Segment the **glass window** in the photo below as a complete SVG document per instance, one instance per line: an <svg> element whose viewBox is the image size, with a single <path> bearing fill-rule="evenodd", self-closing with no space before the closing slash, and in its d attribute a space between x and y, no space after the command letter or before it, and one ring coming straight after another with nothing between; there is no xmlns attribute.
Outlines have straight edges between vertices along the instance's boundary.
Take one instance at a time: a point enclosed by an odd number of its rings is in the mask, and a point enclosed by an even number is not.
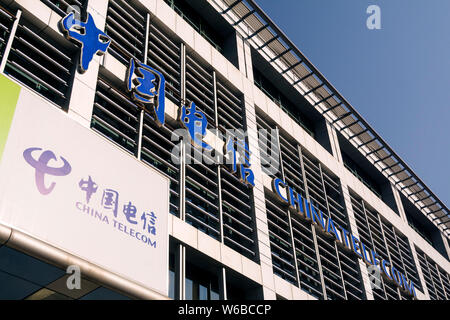
<svg viewBox="0 0 450 320"><path fill-rule="evenodd" d="M253 66L254 74L254 82L257 87L262 91L285 112L310 135L314 138L314 124L300 112L298 108L285 97L266 77Z"/></svg>
<svg viewBox="0 0 450 320"><path fill-rule="evenodd" d="M175 272L171 270L169 270L169 296L171 299L175 299Z"/></svg>
<svg viewBox="0 0 450 320"><path fill-rule="evenodd" d="M226 269L226 274L227 300L235 301L250 300L259 300L263 299L263 291L261 285L230 269Z"/></svg>
<svg viewBox="0 0 450 320"><path fill-rule="evenodd" d="M97 289L86 295L79 300L131 300L130 298L121 294L108 289L103 287L101 287Z"/></svg>
<svg viewBox="0 0 450 320"><path fill-rule="evenodd" d="M175 283L176 279L175 274L176 271L175 266L175 255L174 253L170 253L169 258L169 296L171 299L175 299ZM172 252L172 247L171 250Z"/></svg>
<svg viewBox="0 0 450 320"><path fill-rule="evenodd" d="M0 271L0 299L5 300L18 300L23 299L31 294L41 287L28 281L12 275L6 272Z"/></svg>
<svg viewBox="0 0 450 320"><path fill-rule="evenodd" d="M375 195L382 199L381 192L379 185L374 181L369 176L356 162L351 159L351 157L341 150L342 154L343 161L346 168L350 171L362 182L371 190L375 193Z"/></svg>
<svg viewBox="0 0 450 320"><path fill-rule="evenodd" d="M194 300L193 289L193 281L190 279L186 278L185 290L186 290L185 296L186 300Z"/></svg>
<svg viewBox="0 0 450 320"><path fill-rule="evenodd" d="M179 0L164 0L167 4L183 18L187 23L199 33L214 47L220 52L222 52L223 44L224 40L220 36L208 22L187 3L189 1Z"/></svg>
<svg viewBox="0 0 450 320"><path fill-rule="evenodd" d="M219 300L219 283L218 274L215 274L208 271L200 268L189 263L186 263L186 280L185 285L186 295L186 300Z"/></svg>
<svg viewBox="0 0 450 320"><path fill-rule="evenodd" d="M38 286L45 286L66 274L65 271L48 264L18 251L5 246L0 248L0 270L6 273L31 282Z"/></svg>
<svg viewBox="0 0 450 320"><path fill-rule="evenodd" d="M129 298L123 295L102 287L97 284L82 278L81 281L81 288L76 290L71 290L67 288L67 279L69 275L64 270L37 259L19 251L2 245L0 248L0 300L65 300L70 299L95 300L129 300Z"/></svg>

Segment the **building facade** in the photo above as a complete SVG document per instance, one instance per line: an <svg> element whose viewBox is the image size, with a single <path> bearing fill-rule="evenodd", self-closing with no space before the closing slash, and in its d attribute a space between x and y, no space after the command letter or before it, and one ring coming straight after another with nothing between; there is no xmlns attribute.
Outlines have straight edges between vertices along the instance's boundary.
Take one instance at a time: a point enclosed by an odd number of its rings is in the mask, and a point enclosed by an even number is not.
<svg viewBox="0 0 450 320"><path fill-rule="evenodd" d="M3 114L7 141L4 158L19 140L11 131L20 126L18 113L36 120L43 114L30 109L35 107L67 124L43 123L79 154L86 151L78 139L99 150L106 144L118 162L105 157L94 170L106 170L122 182L131 176L136 185L122 183L126 193L162 203L162 235L167 231L167 244L155 258L164 262L165 272L154 271L143 257L141 266L136 267L129 244L101 250L108 259L99 258L94 248L89 254L53 243L50 236L41 236L38 228L16 227L7 210L20 210L11 205L0 205L0 299L126 299L235 300L242 299L361 300L450 299L450 222L448 208L420 179L253 1L219 0L72 0L0 0L0 52L3 95L19 89L15 114ZM125 214L126 221L136 225L142 221L150 236L137 235L114 220L114 228L155 248L151 239L151 217L137 215L130 200L128 207L117 206L110 213ZM76 202L78 210L89 215L95 214L87 205L97 190L96 184L86 175L79 183L79 189L86 193L86 203ZM69 290L67 266L79 266L81 273L81 289ZM236 153L239 140L246 153L244 163L207 161ZM93 248L97 240L89 230L80 228L77 238L89 237ZM52 187L43 183L41 195L58 190L59 179ZM63 137L73 124L80 136ZM141 79L152 73L152 86L147 88ZM154 191L143 190L139 180L156 187ZM35 164L36 174L29 177L32 187L40 172ZM168 201L163 194L157 199L158 189L167 189ZM154 282L157 277L163 278L161 290ZM97 44L96 51L88 51L93 40ZM36 216L44 209L35 206Z"/></svg>

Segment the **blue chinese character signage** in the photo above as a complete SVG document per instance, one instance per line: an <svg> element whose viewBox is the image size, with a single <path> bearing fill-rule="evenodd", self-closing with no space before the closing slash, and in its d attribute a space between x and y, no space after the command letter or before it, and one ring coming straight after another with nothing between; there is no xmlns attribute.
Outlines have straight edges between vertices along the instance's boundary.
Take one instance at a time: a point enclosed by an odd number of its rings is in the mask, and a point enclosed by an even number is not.
<svg viewBox="0 0 450 320"><path fill-rule="evenodd" d="M203 139L206 135L208 122L205 114L199 109L197 107L193 101L189 106L182 106L180 112L180 121L182 125L189 133L192 145L196 147L203 148L207 150L212 150L212 147L203 141Z"/></svg>
<svg viewBox="0 0 450 320"><path fill-rule="evenodd" d="M127 89L132 95L134 101L144 106L150 104L153 106L152 111L155 121L159 125L164 125L165 121L165 79L163 74L157 70L132 58L129 65L126 82Z"/></svg>
<svg viewBox="0 0 450 320"><path fill-rule="evenodd" d="M156 124L160 126L164 125L165 121L165 80L164 75L160 71L131 57L128 68L125 83L127 91L131 94L132 100L147 110L147 105L152 106L150 110ZM193 101L188 106L183 103L179 110L179 124L187 131L186 135L192 145L196 148L208 151L214 150L204 139L207 134L208 120L206 115ZM239 176L240 181L246 185L253 187L255 185L253 172L250 168L250 153L248 144L244 141L231 139L226 141L223 153L230 156L231 162L231 171ZM136 213L131 202L123 209L126 213L128 222L135 224ZM117 206L114 211L117 212Z"/></svg>
<svg viewBox="0 0 450 320"><path fill-rule="evenodd" d="M62 19L60 23L60 28L66 38L80 45L81 49L79 68L79 72L83 73L87 71L90 63L95 55L103 55L107 50L111 42L111 40L104 32L97 28L93 19L92 15L88 13L87 21L85 22L75 19L74 13L72 12Z"/></svg>

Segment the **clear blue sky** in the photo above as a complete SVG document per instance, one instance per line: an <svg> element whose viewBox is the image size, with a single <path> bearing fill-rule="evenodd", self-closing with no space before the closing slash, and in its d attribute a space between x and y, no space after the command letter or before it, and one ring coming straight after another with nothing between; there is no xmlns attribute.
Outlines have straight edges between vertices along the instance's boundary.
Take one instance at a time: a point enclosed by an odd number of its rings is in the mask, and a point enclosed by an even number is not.
<svg viewBox="0 0 450 320"><path fill-rule="evenodd" d="M261 7L309 59L385 140L447 206L450 202L450 9L450 0L260 0L256 0ZM366 21L369 16L366 12L367 6L377 4L381 9L381 30L367 30Z"/></svg>

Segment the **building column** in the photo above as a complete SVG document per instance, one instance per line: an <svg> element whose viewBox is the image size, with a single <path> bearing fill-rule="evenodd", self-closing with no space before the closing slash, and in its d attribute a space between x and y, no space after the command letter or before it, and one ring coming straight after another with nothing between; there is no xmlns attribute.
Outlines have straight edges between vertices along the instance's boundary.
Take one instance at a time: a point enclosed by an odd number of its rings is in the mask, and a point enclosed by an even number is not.
<svg viewBox="0 0 450 320"><path fill-rule="evenodd" d="M260 158L255 110L254 104L246 101L246 106L247 126L250 152L252 152L251 159L252 169L255 179L255 186L253 189L255 217L259 258L261 267L264 299L272 300L276 298L274 281L273 276L273 270L269 236L268 225L268 221L266 212L264 188L264 181L263 174L260 162Z"/></svg>
<svg viewBox="0 0 450 320"><path fill-rule="evenodd" d="M238 33L236 33L237 50L238 68L245 77L253 83L254 79L253 74L253 69L251 51L251 47L249 43L243 38L243 36Z"/></svg>
<svg viewBox="0 0 450 320"><path fill-rule="evenodd" d="M251 49L251 45L247 42L249 41L244 40L243 42L244 46L244 53L246 68L247 77L253 84L254 82L253 65L252 60Z"/></svg>
<svg viewBox="0 0 450 320"><path fill-rule="evenodd" d="M249 148L251 152L251 168L254 174L255 182L255 186L253 189L255 222L258 247L259 260L261 268L261 276L263 287L263 299L270 300L276 299L274 279L268 227L268 221L266 212L264 188L264 181L260 158L257 127L256 120L256 110L253 97L253 82L243 76L244 86L244 92L246 122L247 126ZM248 59L247 63L252 63Z"/></svg>
<svg viewBox="0 0 450 320"><path fill-rule="evenodd" d="M425 279L423 273L418 257L415 247L412 241L408 237L408 242L410 246L413 259L416 266L417 272L422 285L422 288L423 296L419 296L419 293L416 289L416 293L418 294L417 298L421 300L430 300L430 299L427 287L425 283Z"/></svg>
<svg viewBox="0 0 450 320"><path fill-rule="evenodd" d="M441 238L442 236L442 241L444 245L445 250L450 260L450 243L448 238L441 232L440 233Z"/></svg>
<svg viewBox="0 0 450 320"><path fill-rule="evenodd" d="M255 221L259 260L261 268L261 276L263 288L263 298L266 300L275 300L276 298L273 269L268 228L268 221L266 212L264 188L264 180L260 158L256 117L256 111L253 94L253 78L252 63L250 45L237 33L236 35L239 69L243 76L243 89L245 108L245 112L247 128L249 148L251 152L251 168L254 174L255 182L255 186L253 189Z"/></svg>
<svg viewBox="0 0 450 320"><path fill-rule="evenodd" d="M223 300L228 300L227 289L227 285L226 287L227 282L226 277L226 269L223 267L220 268L219 281L219 285L220 299Z"/></svg>

